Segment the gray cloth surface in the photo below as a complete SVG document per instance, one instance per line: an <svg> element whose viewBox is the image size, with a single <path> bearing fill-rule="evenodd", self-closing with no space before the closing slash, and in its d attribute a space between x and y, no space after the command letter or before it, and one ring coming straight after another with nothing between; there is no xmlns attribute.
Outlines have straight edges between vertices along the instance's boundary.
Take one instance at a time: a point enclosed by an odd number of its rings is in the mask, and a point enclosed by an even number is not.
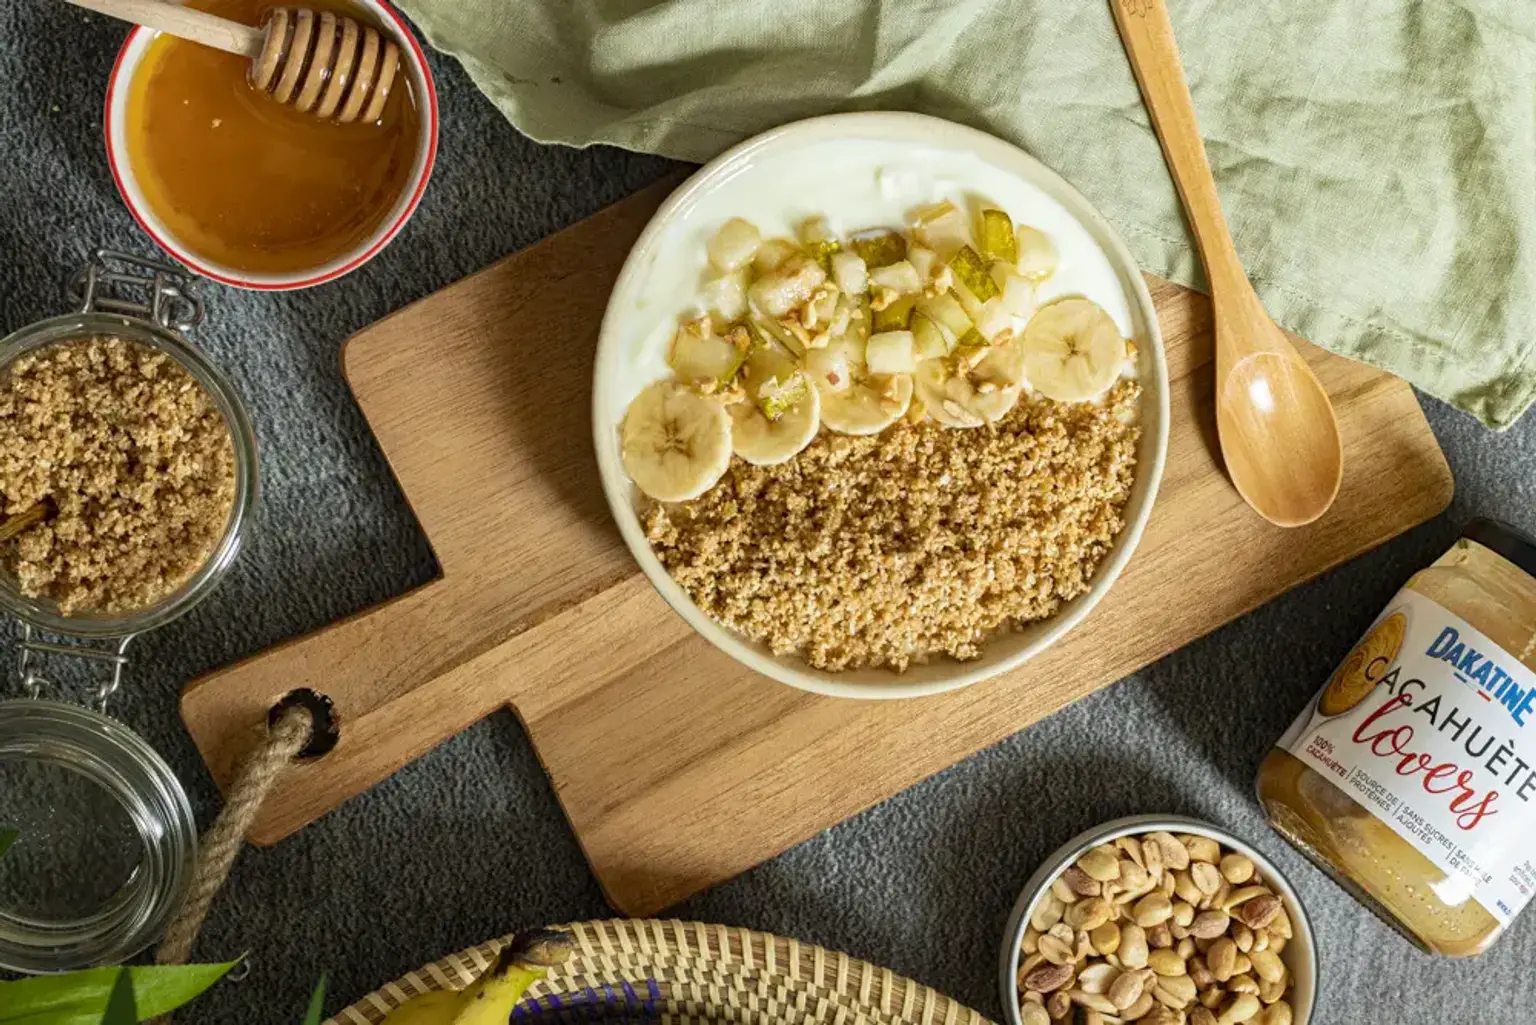
<svg viewBox="0 0 1536 1025"><path fill-rule="evenodd" d="M1115 815L1152 811L1188 812L1228 826L1275 858L1301 890L1318 927L1324 975L1319 1023L1527 1023L1536 1018L1536 912L1526 915L1490 953L1473 962L1437 961L1414 952L1269 832L1251 797L1259 758L1402 581L1442 552L1471 515L1495 515L1536 531L1536 418L1498 436L1429 398L1425 407L1457 477L1458 495L1450 513L1288 595L1091 698L677 909L676 915L776 931L853 953L946 991L995 1017L1001 1013L995 980L1002 927L1019 888L1040 860L1076 832ZM403 591L435 574L433 559L339 375L339 342L376 319L618 199L669 170L667 161L598 148L581 152L537 146L517 135L449 60L435 59L444 126L437 175L416 218L376 261L338 283L286 296L209 289L210 322L194 339L230 372L250 403L262 447L263 507L252 542L224 587L195 613L142 641L118 712L168 758L188 787L203 825L218 812L218 794L176 716L177 693L195 675ZM318 972L331 974L332 1010L430 959L521 926L609 914L524 735L505 712L464 732L362 797L274 848L243 853L198 947L205 958L250 952L250 977L221 985L178 1020L253 1025L296 1023ZM102 150L100 99L123 28L48 0L6 0L0 17L0 328L11 330L61 310L60 284L94 244L150 251L116 196Z"/></svg>

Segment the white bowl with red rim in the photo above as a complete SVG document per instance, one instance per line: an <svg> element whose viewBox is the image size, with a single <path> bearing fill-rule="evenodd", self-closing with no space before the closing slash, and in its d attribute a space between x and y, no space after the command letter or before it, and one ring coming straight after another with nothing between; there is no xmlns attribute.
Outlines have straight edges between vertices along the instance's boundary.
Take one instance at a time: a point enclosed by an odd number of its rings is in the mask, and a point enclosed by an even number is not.
<svg viewBox="0 0 1536 1025"><path fill-rule="evenodd" d="M158 32L141 26L133 29L122 46L109 79L105 108L105 133L107 157L119 193L140 227L166 252L194 272L223 284L254 290L294 290L326 283L357 269L380 252L408 222L425 192L435 161L439 131L439 112L434 82L425 54L403 17L384 0L353 0L400 44L403 58L400 66L418 103L421 125L414 162L407 183L390 212L373 233L348 252L320 266L296 272L269 273L241 270L213 261L184 245L150 207L127 155L127 114L130 83Z"/></svg>

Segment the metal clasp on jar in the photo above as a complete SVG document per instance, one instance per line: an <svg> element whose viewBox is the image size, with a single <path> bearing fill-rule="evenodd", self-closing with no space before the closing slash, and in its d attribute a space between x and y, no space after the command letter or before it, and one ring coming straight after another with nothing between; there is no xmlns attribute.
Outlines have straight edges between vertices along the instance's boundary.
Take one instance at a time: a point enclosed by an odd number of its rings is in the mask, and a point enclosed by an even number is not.
<svg viewBox="0 0 1536 1025"><path fill-rule="evenodd" d="M202 301L195 293L196 278L174 265L99 247L85 265L71 278L67 290L68 297L79 304L80 313L107 312L144 317L161 326L180 332L191 330L203 321L205 313ZM141 290L144 294L142 300L121 295L123 289Z"/></svg>
<svg viewBox="0 0 1536 1025"><path fill-rule="evenodd" d="M98 711L105 713L109 700L121 686L122 675L128 661L126 650L136 635L132 634L108 640L104 646L95 646L85 642L69 644L40 639L40 634L29 623L22 623L22 637L17 656L17 674L27 698L36 699L41 698L43 687L53 685L38 671L39 656L54 655L79 659L98 665L110 667L110 677L98 684L92 697L92 706Z"/></svg>

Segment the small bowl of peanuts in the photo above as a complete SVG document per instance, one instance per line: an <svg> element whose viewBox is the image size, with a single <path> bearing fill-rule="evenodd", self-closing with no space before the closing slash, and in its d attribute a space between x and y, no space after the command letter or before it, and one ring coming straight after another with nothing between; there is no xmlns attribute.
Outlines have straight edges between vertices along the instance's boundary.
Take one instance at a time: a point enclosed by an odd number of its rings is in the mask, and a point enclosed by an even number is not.
<svg viewBox="0 0 1536 1025"><path fill-rule="evenodd" d="M1309 1025L1318 978L1315 940L1309 919L1294 889L1262 854L1222 829L1195 819L1148 815L1118 819L1081 834L1059 849L1029 880L1010 918L1001 959L1002 1000L1008 1025Z"/></svg>

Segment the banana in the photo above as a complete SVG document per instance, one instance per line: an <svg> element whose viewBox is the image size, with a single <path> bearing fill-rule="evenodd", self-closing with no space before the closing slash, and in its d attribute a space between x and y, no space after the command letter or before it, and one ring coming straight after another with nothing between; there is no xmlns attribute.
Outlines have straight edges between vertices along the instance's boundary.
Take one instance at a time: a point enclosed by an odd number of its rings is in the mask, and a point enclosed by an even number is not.
<svg viewBox="0 0 1536 1025"><path fill-rule="evenodd" d="M933 418L945 426L957 428L972 428L1001 419L1013 408L1021 393L1024 377L1023 349L1019 339L1008 337L988 350L986 355L972 368L966 369L953 357L926 360L918 365L916 387L918 398Z"/></svg>
<svg viewBox="0 0 1536 1025"><path fill-rule="evenodd" d="M1127 346L1112 318L1101 307L1089 300L1075 297L1061 299L1042 307L1029 322L1023 334L1023 370L1029 385L1049 398L1061 402L1090 401L1108 390L1118 378L1127 356Z"/></svg>
<svg viewBox="0 0 1536 1025"><path fill-rule="evenodd" d="M820 392L821 420L830 429L846 435L876 435L907 413L913 397L913 377L906 374L887 376L856 376L848 386L839 391L816 380L816 388Z"/></svg>
<svg viewBox="0 0 1536 1025"><path fill-rule="evenodd" d="M818 390L811 385L794 360L769 345L754 352L747 362L744 382L748 400L728 407L732 422L732 447L736 455L749 463L762 466L776 465L787 461L806 447L819 431L821 402Z"/></svg>
<svg viewBox="0 0 1536 1025"><path fill-rule="evenodd" d="M550 930L539 930L517 936L502 950L495 963L462 991L433 991L411 999L384 1017L382 1025L506 1025L517 1003L532 984L546 976L548 968L564 963L573 951L573 940L569 934Z"/></svg>
<svg viewBox="0 0 1536 1025"><path fill-rule="evenodd" d="M621 426L621 459L632 480L645 494L661 502L679 502L696 498L715 484L727 469L731 456L731 420L720 400L699 394L670 379L651 384L631 402Z"/></svg>

